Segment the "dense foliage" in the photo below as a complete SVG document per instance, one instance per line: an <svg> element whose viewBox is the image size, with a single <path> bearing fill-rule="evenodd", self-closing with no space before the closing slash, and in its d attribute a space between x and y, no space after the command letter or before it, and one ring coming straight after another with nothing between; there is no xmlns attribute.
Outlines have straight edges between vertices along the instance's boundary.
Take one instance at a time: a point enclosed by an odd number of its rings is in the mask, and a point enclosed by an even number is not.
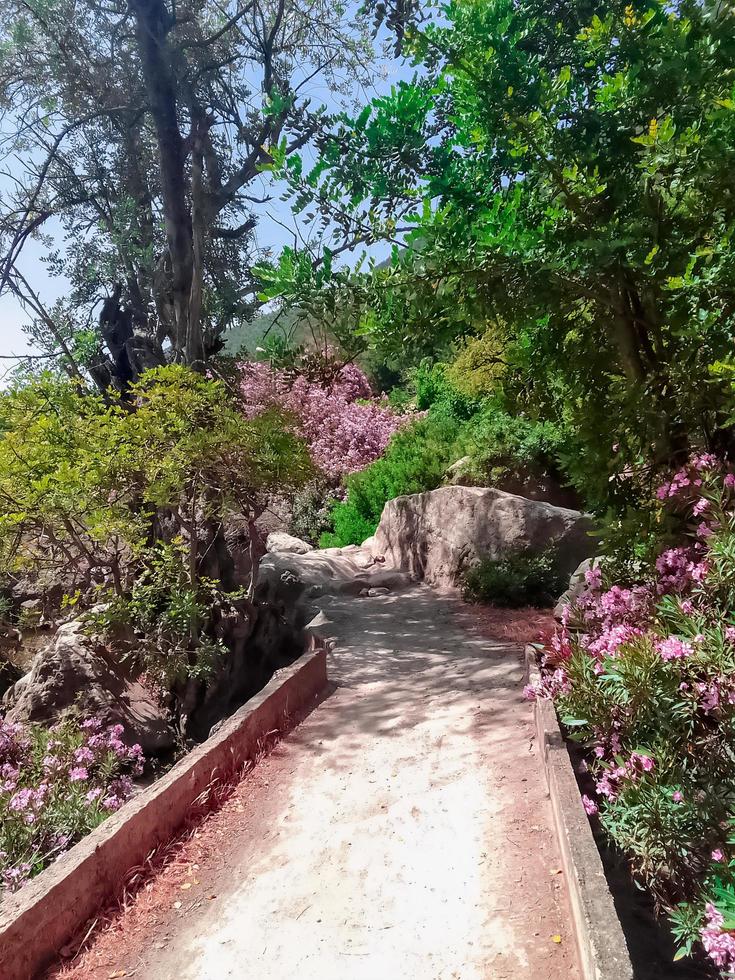
<svg viewBox="0 0 735 980"><path fill-rule="evenodd" d="M678 546L663 549L647 576L627 588L609 580L607 565L592 567L586 574L587 588L574 605L567 607L563 626L554 637L545 659L546 672L538 693L553 697L570 735L588 748L596 799L583 798L588 814L599 812L603 825L632 861L635 871L673 919L684 952L699 939L718 967L735 968L735 941L729 931L735 914L735 741L735 474L720 467L714 457L702 455L677 472L658 489L657 502L687 526Z"/></svg>
<svg viewBox="0 0 735 980"><path fill-rule="evenodd" d="M0 719L0 880L3 888L13 891L56 859L73 844L121 806L133 790L132 778L142 773L143 757L139 745L128 746L121 740L122 726L103 727L98 718L81 720L70 717L51 729L35 725L26 727Z"/></svg>
<svg viewBox="0 0 735 980"><path fill-rule="evenodd" d="M424 365L412 373L407 398L426 414L394 435L382 457L363 470L346 478L347 495L344 501L336 503L332 511L334 533L322 537L323 544L358 544L374 532L386 502L397 496L433 490L450 479L450 466L462 461L460 479L480 485L505 486L520 493L534 479L560 480L555 458L562 441L560 430L551 423L534 422L521 416L511 416L494 400L468 397L453 383L444 364Z"/></svg>
<svg viewBox="0 0 735 980"><path fill-rule="evenodd" d="M390 222L396 199L424 203L414 209L415 234L387 267L349 274L339 268L319 291L340 299L347 318L360 320L359 336L399 361L443 350L457 337L470 338L470 352L481 356L486 384L501 388L511 410L530 410L568 429L565 465L589 502L603 510L612 498L620 506L630 499L629 466L664 467L693 447L730 451L729 390L708 369L730 353L733 324L733 234L735 207L730 181L735 143L735 26L732 8L725 4L651 2L583 4L483 0L448 4L445 17L411 36L411 48L426 73L347 121L325 151L309 180ZM269 274L268 289L296 306L310 299L309 255L291 254ZM296 188L301 186L300 168L286 167Z"/></svg>
<svg viewBox="0 0 735 980"><path fill-rule="evenodd" d="M47 377L0 395L0 558L5 574L46 574L61 582L80 609L106 598L112 601L105 621L130 626L139 635L136 647L146 666L173 679L184 673L196 674L222 644L216 624L227 614L245 615L243 604L250 582L237 582L223 524L231 513L252 526L270 493L301 485L314 471L306 448L282 413L272 409L248 420L222 382L206 379L184 368L171 366L146 373L130 390L133 406L89 393L75 383Z"/></svg>
<svg viewBox="0 0 735 980"><path fill-rule="evenodd" d="M465 573L462 591L466 600L479 602L487 602L497 606L514 608L524 606L547 607L552 606L567 585L567 577L559 571L557 554L552 549L538 554L531 552L512 552L497 559L484 559Z"/></svg>

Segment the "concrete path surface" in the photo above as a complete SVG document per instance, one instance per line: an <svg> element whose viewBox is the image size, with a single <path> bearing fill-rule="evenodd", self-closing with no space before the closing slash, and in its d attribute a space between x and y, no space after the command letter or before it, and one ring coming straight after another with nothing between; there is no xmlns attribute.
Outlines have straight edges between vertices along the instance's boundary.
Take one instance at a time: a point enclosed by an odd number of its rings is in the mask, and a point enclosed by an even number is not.
<svg viewBox="0 0 735 980"><path fill-rule="evenodd" d="M321 630L337 640L328 668L336 689L240 784L237 795L238 823L205 825L201 834L217 834L216 856L195 865L193 886L201 901L174 904L145 941L126 945L123 931L116 975L177 980L219 980L251 977L255 980L474 980L485 979L576 980L578 974L565 892L540 765L534 746L531 707L521 698L521 648L479 637L457 602L418 586L405 592L376 598L328 598L321 607L332 623Z"/></svg>

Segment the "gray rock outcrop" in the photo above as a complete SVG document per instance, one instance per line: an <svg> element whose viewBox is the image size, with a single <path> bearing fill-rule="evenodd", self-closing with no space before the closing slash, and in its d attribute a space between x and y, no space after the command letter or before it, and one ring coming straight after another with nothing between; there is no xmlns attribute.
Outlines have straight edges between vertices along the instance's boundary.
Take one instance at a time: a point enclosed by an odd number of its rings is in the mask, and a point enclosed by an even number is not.
<svg viewBox="0 0 735 980"><path fill-rule="evenodd" d="M85 716L98 715L105 724L123 724L124 738L128 744L139 743L146 754L164 751L174 745L174 734L164 710L149 691L138 681L127 676L125 669L106 648L86 635L80 620L73 620L60 627L48 646L36 655L29 672L8 689L2 701L7 720L15 722L41 722L50 724L58 721L65 711L74 706Z"/></svg>
<svg viewBox="0 0 735 980"><path fill-rule="evenodd" d="M594 543L587 533L593 525L581 512L510 494L496 489L453 486L415 495L399 497L386 503L378 528L369 547L374 556L384 556L390 566L407 570L414 578L439 587L458 585L464 572L484 558L496 558L515 550L541 551L553 545L558 549L562 571L569 573L593 553Z"/></svg>
<svg viewBox="0 0 735 980"><path fill-rule="evenodd" d="M282 531L276 531L270 533L267 538L266 545L266 551L269 553L279 553L306 554L314 550L313 546L299 538Z"/></svg>

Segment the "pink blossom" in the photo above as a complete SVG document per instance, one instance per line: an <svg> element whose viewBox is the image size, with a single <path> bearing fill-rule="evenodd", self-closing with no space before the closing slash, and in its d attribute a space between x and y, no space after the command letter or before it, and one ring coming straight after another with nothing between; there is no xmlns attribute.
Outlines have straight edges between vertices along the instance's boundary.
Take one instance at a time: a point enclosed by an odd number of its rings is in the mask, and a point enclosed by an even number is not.
<svg viewBox="0 0 735 980"><path fill-rule="evenodd" d="M84 781L88 779L88 770L82 766L76 767L69 770L69 778L71 782Z"/></svg>
<svg viewBox="0 0 735 980"><path fill-rule="evenodd" d="M585 571L584 575L586 584L591 589L599 589L602 583L602 573L599 566L593 566Z"/></svg>
<svg viewBox="0 0 735 980"><path fill-rule="evenodd" d="M707 903L706 908L707 925L701 929L700 934L701 940L705 950L710 958L717 967L727 969L735 965L735 936L730 932L722 929L725 919L712 903Z"/></svg>
<svg viewBox="0 0 735 980"><path fill-rule="evenodd" d="M673 794L672 798L674 802L678 803L682 803L684 798L682 792L677 790Z"/></svg>
<svg viewBox="0 0 735 980"><path fill-rule="evenodd" d="M735 626L727 626L725 629L725 639L730 643L735 643Z"/></svg>
<svg viewBox="0 0 735 980"><path fill-rule="evenodd" d="M586 813L591 816L596 814L600 811L595 801L586 795L582 795L582 803Z"/></svg>
<svg viewBox="0 0 735 980"><path fill-rule="evenodd" d="M724 487L730 489L735 488L735 474L731 473L727 473L724 479Z"/></svg>
<svg viewBox="0 0 735 980"><path fill-rule="evenodd" d="M717 709L720 703L720 688L718 682L714 681L709 683L697 683L695 687L700 696L700 704L702 709L705 713L709 713Z"/></svg>
<svg viewBox="0 0 735 980"><path fill-rule="evenodd" d="M691 643L682 640L678 637L674 636L669 636L668 638L657 643L656 647L663 660L667 661L684 658L692 655L694 651Z"/></svg>
<svg viewBox="0 0 735 980"><path fill-rule="evenodd" d="M695 607L691 600L685 598L680 604L680 608L682 612L686 615L693 615L695 611Z"/></svg>
<svg viewBox="0 0 735 980"><path fill-rule="evenodd" d="M711 853L711 857L713 861L718 862L722 862L724 858L723 850L716 848Z"/></svg>
<svg viewBox="0 0 735 980"><path fill-rule="evenodd" d="M628 770L634 770L641 769L646 772L651 772L654 768L654 760L650 757L644 754L633 752L631 755L628 765Z"/></svg>
<svg viewBox="0 0 735 980"><path fill-rule="evenodd" d="M306 441L316 465L332 479L339 479L345 474L360 470L383 454L392 436L410 417L397 415L386 403L373 397L366 376L354 365L347 365L336 376L329 387L304 377L273 369L266 363L248 362L241 366L241 389L245 402L245 415L252 417L273 406L282 408L296 419L297 429Z"/></svg>
<svg viewBox="0 0 735 980"><path fill-rule="evenodd" d="M692 513L696 516L699 516L705 512L710 506L710 501L703 497L696 501L692 509Z"/></svg>

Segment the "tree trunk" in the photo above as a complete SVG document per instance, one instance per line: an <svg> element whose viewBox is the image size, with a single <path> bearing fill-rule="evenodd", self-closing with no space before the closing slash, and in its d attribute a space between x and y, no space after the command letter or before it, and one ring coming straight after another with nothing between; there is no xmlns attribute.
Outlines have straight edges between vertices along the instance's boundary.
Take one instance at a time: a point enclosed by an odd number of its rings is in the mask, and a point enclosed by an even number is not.
<svg viewBox="0 0 735 980"><path fill-rule="evenodd" d="M178 121L177 83L167 35L175 22L162 0L131 0L136 20L136 37L149 104L157 139L164 217L170 267L174 329L171 338L175 358L202 369L201 358L201 326L197 312L191 305L195 266L192 218L189 206L189 189L186 171L186 152Z"/></svg>

